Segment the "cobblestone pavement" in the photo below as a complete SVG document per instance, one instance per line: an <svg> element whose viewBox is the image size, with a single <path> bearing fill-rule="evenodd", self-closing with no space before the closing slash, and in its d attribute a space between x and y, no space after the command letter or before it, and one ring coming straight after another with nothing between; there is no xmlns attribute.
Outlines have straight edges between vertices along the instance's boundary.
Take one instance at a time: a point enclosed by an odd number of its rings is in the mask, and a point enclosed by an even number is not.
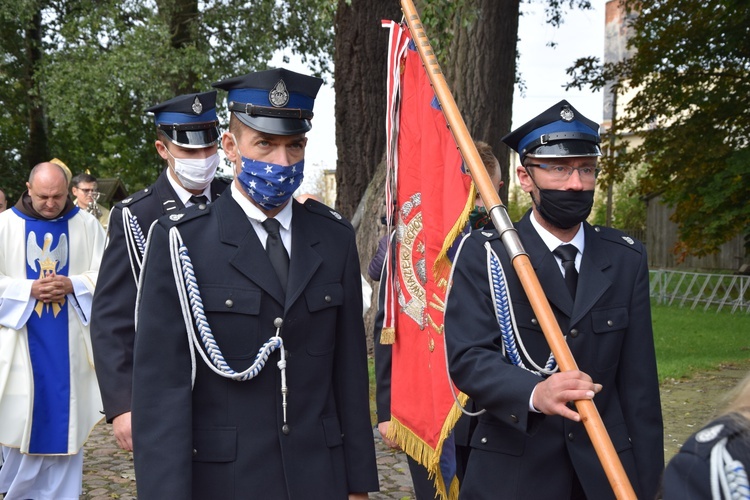
<svg viewBox="0 0 750 500"><path fill-rule="evenodd" d="M117 445L109 425L100 422L95 428L84 448L84 471L82 500L131 500L136 498L135 478L131 453L121 450ZM414 498L408 466L405 454L388 449L383 443L377 431L375 430L376 450L381 492L370 494L370 499L379 500L408 500Z"/></svg>

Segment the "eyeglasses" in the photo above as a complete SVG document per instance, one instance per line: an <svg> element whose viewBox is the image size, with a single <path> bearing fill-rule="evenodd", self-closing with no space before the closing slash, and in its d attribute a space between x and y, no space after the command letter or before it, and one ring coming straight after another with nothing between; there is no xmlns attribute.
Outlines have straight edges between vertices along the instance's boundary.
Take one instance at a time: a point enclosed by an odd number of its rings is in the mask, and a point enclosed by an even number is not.
<svg viewBox="0 0 750 500"><path fill-rule="evenodd" d="M574 167L567 165L541 164L527 164L526 167L537 167L542 169L547 172L551 179L563 181L570 177L574 171L577 171L581 181L594 181L598 175L600 169L593 166Z"/></svg>
<svg viewBox="0 0 750 500"><path fill-rule="evenodd" d="M77 188L85 194L87 195L95 193L97 193L96 189Z"/></svg>

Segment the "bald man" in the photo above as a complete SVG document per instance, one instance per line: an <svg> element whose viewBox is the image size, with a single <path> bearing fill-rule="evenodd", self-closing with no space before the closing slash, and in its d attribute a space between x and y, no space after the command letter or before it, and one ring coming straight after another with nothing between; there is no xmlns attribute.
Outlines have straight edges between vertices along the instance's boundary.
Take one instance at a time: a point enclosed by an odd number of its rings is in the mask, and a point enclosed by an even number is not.
<svg viewBox="0 0 750 500"><path fill-rule="evenodd" d="M91 305L105 239L104 231L97 220L74 206L68 195L68 183L63 168L53 163L40 163L32 169L27 184L27 190L15 206L0 215L0 364L0 384L0 441L5 462L0 472L0 492L7 498L32 498L79 499L82 483L83 443L101 417L102 406L91 354L89 328Z"/></svg>

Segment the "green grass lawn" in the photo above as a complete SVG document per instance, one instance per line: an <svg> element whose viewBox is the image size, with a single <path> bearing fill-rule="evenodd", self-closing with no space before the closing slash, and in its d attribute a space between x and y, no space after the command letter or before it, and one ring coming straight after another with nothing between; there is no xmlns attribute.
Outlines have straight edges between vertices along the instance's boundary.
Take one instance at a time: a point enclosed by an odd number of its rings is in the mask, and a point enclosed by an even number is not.
<svg viewBox="0 0 750 500"><path fill-rule="evenodd" d="M723 364L746 363L750 358L750 314L706 311L683 308L654 305L652 309L652 319L657 360L660 379L687 377L696 372L716 369Z"/></svg>

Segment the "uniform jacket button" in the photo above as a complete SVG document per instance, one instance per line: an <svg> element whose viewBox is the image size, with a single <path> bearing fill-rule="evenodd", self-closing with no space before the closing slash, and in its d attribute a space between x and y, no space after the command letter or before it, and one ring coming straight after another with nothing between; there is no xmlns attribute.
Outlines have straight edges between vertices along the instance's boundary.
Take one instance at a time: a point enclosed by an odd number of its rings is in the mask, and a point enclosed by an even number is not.
<svg viewBox="0 0 750 500"><path fill-rule="evenodd" d="M517 423L519 422L519 418L515 415L511 414L510 417L511 421L515 423Z"/></svg>
<svg viewBox="0 0 750 500"><path fill-rule="evenodd" d="M614 323L613 322L612 320L608 320L607 323L608 326L611 327L612 327Z"/></svg>
<svg viewBox="0 0 750 500"><path fill-rule="evenodd" d="M193 449L192 451L192 455L195 456L197 456L198 452L197 453L197 449Z"/></svg>
<svg viewBox="0 0 750 500"><path fill-rule="evenodd" d="M538 325L538 320L536 318L532 318L531 321L532 324L534 325Z"/></svg>
<svg viewBox="0 0 750 500"><path fill-rule="evenodd" d="M574 434L575 433L571 432L567 434L569 435L567 436L570 441L573 441L574 439Z"/></svg>
<svg viewBox="0 0 750 500"><path fill-rule="evenodd" d="M487 437L482 437L480 441L482 444L486 444L488 441Z"/></svg>
<svg viewBox="0 0 750 500"><path fill-rule="evenodd" d="M579 332L576 328L570 330L570 336L574 338L578 336Z"/></svg>
<svg viewBox="0 0 750 500"><path fill-rule="evenodd" d="M332 301L332 297L330 295L326 295L324 298L324 299L326 303L330 303Z"/></svg>
<svg viewBox="0 0 750 500"><path fill-rule="evenodd" d="M225 306L228 308L232 308L233 306L233 301L231 299L227 299L225 302Z"/></svg>
<svg viewBox="0 0 750 500"><path fill-rule="evenodd" d="M282 427L282 433L285 435L289 435L290 431L290 427L288 424L284 424Z"/></svg>

